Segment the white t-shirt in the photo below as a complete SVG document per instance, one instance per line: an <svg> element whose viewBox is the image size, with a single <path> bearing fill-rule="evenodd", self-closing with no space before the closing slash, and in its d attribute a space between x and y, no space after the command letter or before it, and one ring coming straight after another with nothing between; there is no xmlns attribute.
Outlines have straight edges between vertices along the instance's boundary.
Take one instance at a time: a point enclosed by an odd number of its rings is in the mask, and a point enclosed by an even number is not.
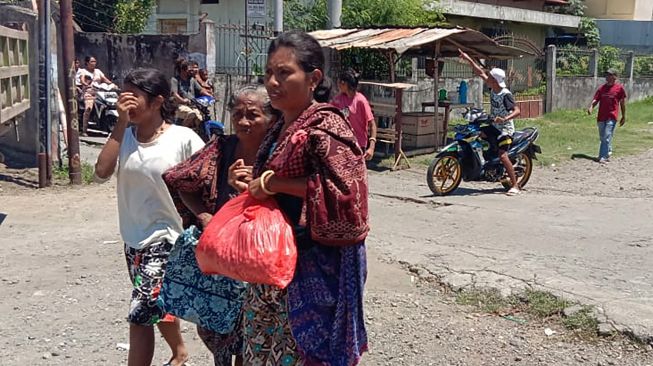
<svg viewBox="0 0 653 366"><path fill-rule="evenodd" d="M105 75L104 74L101 70L96 68L93 73L84 68L81 68L77 70L75 80L77 86L81 86L82 85L81 80L82 77L89 76L92 78L92 82L95 82L100 83Z"/></svg>
<svg viewBox="0 0 653 366"><path fill-rule="evenodd" d="M120 231L123 240L130 248L141 249L150 244L164 240L174 243L183 230L181 219L161 175L167 170L188 158L204 146L203 140L192 130L183 126L172 125L152 143L139 143L132 127L126 129L120 149L117 176L118 181L117 188Z"/></svg>

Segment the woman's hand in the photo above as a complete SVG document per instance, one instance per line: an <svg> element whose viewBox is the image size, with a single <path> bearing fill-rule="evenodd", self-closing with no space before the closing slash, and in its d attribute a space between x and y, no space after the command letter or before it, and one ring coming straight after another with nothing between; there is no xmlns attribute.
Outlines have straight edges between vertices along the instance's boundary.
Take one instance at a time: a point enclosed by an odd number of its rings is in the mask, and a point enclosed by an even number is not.
<svg viewBox="0 0 653 366"><path fill-rule="evenodd" d="M268 199L270 196L265 193L262 188L262 184L261 182L262 178L258 178L253 180L248 184L248 190L250 195L255 198L262 201Z"/></svg>
<svg viewBox="0 0 653 366"><path fill-rule="evenodd" d="M253 166L246 166L243 159L238 159L229 167L228 174L228 184L241 193L248 189L248 185L252 180Z"/></svg>
<svg viewBox="0 0 653 366"><path fill-rule="evenodd" d="M370 161L373 158L375 150L375 140L370 140L369 143L369 145L367 149L364 154L364 158L366 161Z"/></svg>
<svg viewBox="0 0 653 366"><path fill-rule="evenodd" d="M138 108L138 99L133 93L129 92L124 92L119 95L117 105L117 109L119 116L119 121L124 123L128 122L130 118L129 115L130 111Z"/></svg>
<svg viewBox="0 0 653 366"><path fill-rule="evenodd" d="M206 213L202 213L196 216L198 223L201 227L203 229L207 227L213 216L213 215Z"/></svg>
<svg viewBox="0 0 653 366"><path fill-rule="evenodd" d="M495 118L495 122L498 123L504 123L506 120L506 118L498 116L496 117Z"/></svg>

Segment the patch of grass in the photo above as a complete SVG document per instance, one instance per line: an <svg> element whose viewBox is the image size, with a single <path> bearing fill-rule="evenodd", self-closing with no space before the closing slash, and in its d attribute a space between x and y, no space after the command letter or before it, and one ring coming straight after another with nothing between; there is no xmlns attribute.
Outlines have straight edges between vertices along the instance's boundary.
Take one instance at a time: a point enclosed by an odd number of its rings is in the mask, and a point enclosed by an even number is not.
<svg viewBox="0 0 653 366"><path fill-rule="evenodd" d="M538 155L538 162L542 165L549 165L571 159L575 155L594 157L598 154L599 143L598 132L596 125L596 113L590 117L585 110L566 110L548 114L541 118L515 121L518 129L531 126L538 127L540 134L537 144L542 148L542 154ZM640 153L649 149L653 144L653 125L648 124L653 121L653 97L645 100L627 104L627 121L625 127L617 127L613 143L615 155L628 155Z"/></svg>
<svg viewBox="0 0 653 366"><path fill-rule="evenodd" d="M562 320L563 325L568 329L573 330L582 335L589 336L595 336L598 325L598 322L596 318L593 313L593 308L590 306L584 306L583 308L574 314L567 317L563 317Z"/></svg>
<svg viewBox="0 0 653 366"><path fill-rule="evenodd" d="M576 304L576 303L544 291L529 289L519 296L503 297L498 289L484 289L472 288L456 293L456 303L460 305L472 306L478 311L491 314L503 315L509 313L527 313L534 319L539 319L561 323L566 328L585 338L597 337L598 322L593 312L593 306L584 306L575 313L567 317L563 315L563 310Z"/></svg>
<svg viewBox="0 0 653 366"><path fill-rule="evenodd" d="M537 290L527 289L524 296L525 306L525 310L530 314L540 318L545 318L557 315L561 315L564 309L571 305L569 301L555 296L551 293Z"/></svg>
<svg viewBox="0 0 653 366"><path fill-rule="evenodd" d="M459 305L463 305L472 306L482 312L498 314L514 306L514 299L511 297L507 298L501 295L498 289L475 289L466 290L462 291L457 294L456 301Z"/></svg>
<svg viewBox="0 0 653 366"><path fill-rule="evenodd" d="M64 162L60 168L58 165L53 166L53 178L57 180L69 182L69 167L67 162ZM94 166L86 162L83 162L81 166L82 182L84 184L89 184L93 182L94 172Z"/></svg>

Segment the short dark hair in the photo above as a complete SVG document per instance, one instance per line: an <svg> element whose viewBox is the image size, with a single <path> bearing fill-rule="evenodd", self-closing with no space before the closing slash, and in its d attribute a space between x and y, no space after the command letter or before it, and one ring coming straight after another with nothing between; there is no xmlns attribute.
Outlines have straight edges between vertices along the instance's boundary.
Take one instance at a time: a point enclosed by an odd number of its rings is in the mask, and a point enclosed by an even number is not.
<svg viewBox="0 0 653 366"><path fill-rule="evenodd" d="M339 76L339 81L341 81L348 85L350 89L355 90L357 90L359 82L359 74L354 70L350 68L349 69L342 71Z"/></svg>
<svg viewBox="0 0 653 366"><path fill-rule="evenodd" d="M92 58L95 58L92 56L86 56L85 59L85 63L89 63L90 62Z"/></svg>
<svg viewBox="0 0 653 366"><path fill-rule="evenodd" d="M187 70L189 66L189 64L187 60L183 58L179 58L175 63L175 68L174 68L176 73L180 73L183 70Z"/></svg>
<svg viewBox="0 0 653 366"><path fill-rule="evenodd" d="M132 71L125 77L124 84L130 84L141 90L149 95L148 102L161 95L164 99L164 103L162 104L160 113L165 121L172 122L175 109L174 103L171 97L171 86L168 80L163 73L156 69L146 68L140 68Z"/></svg>

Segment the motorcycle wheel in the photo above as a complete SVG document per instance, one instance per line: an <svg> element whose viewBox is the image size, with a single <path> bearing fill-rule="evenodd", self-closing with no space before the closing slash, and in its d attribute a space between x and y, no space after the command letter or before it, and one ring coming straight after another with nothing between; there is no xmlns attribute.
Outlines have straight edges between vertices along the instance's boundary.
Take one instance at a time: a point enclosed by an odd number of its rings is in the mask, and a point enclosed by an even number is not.
<svg viewBox="0 0 653 366"><path fill-rule="evenodd" d="M442 196L450 194L460 185L462 178L462 167L457 157L453 154L449 154L440 157L433 160L429 166L427 172L427 183L430 189L435 195Z"/></svg>
<svg viewBox="0 0 653 366"><path fill-rule="evenodd" d="M514 167L515 168L515 172L519 186L522 188L527 184L531 176L533 168L533 162L531 157L526 152L522 152L516 156ZM506 175L501 181L502 186L506 189L511 189L511 183L509 178Z"/></svg>

